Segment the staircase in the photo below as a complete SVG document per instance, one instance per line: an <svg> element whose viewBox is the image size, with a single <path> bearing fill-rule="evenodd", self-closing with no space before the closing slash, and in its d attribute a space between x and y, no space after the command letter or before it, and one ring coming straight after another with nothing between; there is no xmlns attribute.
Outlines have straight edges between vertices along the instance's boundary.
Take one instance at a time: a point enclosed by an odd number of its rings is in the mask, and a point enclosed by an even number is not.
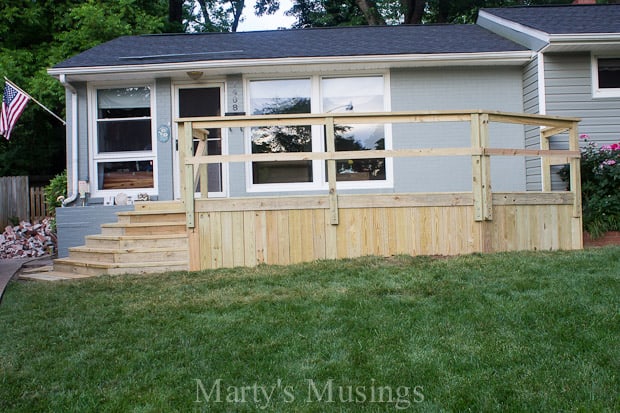
<svg viewBox="0 0 620 413"><path fill-rule="evenodd" d="M101 234L86 236L84 246L69 248L69 257L54 260L53 270L47 275L61 279L90 277L101 275L113 275L129 273L136 274L158 273L172 271L187 271L189 266L188 242L186 230L185 213L180 202L137 202L134 211L117 212L118 222L101 225Z"/></svg>

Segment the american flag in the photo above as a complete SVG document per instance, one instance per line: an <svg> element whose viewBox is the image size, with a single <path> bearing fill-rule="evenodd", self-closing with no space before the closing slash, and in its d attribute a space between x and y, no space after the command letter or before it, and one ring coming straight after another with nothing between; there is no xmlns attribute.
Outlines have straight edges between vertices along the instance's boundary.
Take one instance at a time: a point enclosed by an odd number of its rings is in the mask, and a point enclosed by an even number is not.
<svg viewBox="0 0 620 413"><path fill-rule="evenodd" d="M25 108L29 100L28 96L7 82L6 81L2 103L2 110L0 116L0 135L2 135L8 140L10 137L11 131Z"/></svg>

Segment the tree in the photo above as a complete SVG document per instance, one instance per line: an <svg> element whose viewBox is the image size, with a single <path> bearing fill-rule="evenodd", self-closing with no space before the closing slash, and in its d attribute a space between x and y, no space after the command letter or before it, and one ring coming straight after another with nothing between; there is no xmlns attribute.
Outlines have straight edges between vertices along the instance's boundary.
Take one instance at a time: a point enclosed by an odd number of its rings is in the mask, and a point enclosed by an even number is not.
<svg viewBox="0 0 620 413"><path fill-rule="evenodd" d="M500 7L516 5L553 4L569 4L572 0L346 0L342 1L326 0L295 0L292 8L285 13L298 18L295 27L316 27L350 25L415 24L426 23L474 23L480 7Z"/></svg>
<svg viewBox="0 0 620 413"><path fill-rule="evenodd" d="M167 0L117 0L113 1L49 0L28 1L14 0L4 0L0 5L0 13L5 24L0 25L0 76L6 76L61 117L64 113L65 93L61 84L47 74L46 69L69 57L101 43L122 35L162 32L166 27L169 5ZM52 176L65 169L65 126L31 101L18 121L9 141L0 138L0 176L13 175L37 175Z"/></svg>

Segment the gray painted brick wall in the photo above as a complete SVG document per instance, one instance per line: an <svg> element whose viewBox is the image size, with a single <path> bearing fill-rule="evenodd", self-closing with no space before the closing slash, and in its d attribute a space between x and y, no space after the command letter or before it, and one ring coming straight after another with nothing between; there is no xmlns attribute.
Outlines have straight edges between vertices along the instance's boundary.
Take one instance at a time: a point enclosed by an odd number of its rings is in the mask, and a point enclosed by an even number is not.
<svg viewBox="0 0 620 413"><path fill-rule="evenodd" d="M68 248L76 246L81 246L85 244L85 236L99 234L101 233L100 224L117 222L117 217L116 212L132 210L135 208L131 205L125 206L99 206L69 207L56 209L56 216L58 240L58 258L68 257Z"/></svg>

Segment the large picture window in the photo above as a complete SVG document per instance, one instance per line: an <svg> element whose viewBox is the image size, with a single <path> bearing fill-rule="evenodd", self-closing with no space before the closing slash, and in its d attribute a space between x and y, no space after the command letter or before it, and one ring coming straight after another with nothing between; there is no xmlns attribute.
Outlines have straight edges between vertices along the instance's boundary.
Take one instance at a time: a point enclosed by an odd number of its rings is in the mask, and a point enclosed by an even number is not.
<svg viewBox="0 0 620 413"><path fill-rule="evenodd" d="M322 77L316 76L300 79L249 80L248 85L249 110L252 115L354 112L382 112L387 110L385 94L385 78L381 75L347 77ZM307 125L252 127L249 137L251 153L271 153L324 151L326 147L325 130L320 127ZM325 164L321 162L303 161L284 161L270 162L252 162L250 185L255 190L261 190L263 184L314 183L318 185L326 185L327 180ZM336 151L382 150L389 146L385 124L354 124L348 125L336 124L334 129ZM337 180L346 186L357 187L365 182L373 186L387 184L386 160L381 158L336 161ZM305 189L306 185L297 185L288 189ZM273 185L266 185L263 190L273 190Z"/></svg>
<svg viewBox="0 0 620 413"><path fill-rule="evenodd" d="M96 176L96 187L97 191L108 190L146 190L155 188L153 142L151 107L151 89L147 86L139 87L105 88L95 90L96 118L93 159Z"/></svg>

